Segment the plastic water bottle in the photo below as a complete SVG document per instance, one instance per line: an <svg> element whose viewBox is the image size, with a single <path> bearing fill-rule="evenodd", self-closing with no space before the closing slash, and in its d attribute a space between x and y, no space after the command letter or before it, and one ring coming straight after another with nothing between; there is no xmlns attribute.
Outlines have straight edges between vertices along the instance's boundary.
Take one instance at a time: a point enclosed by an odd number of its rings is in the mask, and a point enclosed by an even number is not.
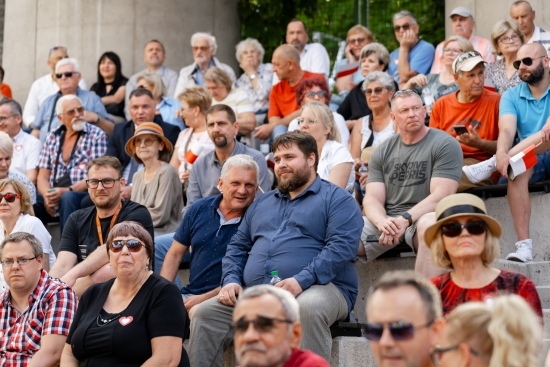
<svg viewBox="0 0 550 367"><path fill-rule="evenodd" d="M362 176L363 174L368 172L368 165L367 165L363 162L361 162L358 170L359 176Z"/></svg>
<svg viewBox="0 0 550 367"><path fill-rule="evenodd" d="M432 107L435 101L433 94L432 94L430 89L427 87L425 87L422 92L422 98L426 107L428 114L431 114Z"/></svg>
<svg viewBox="0 0 550 367"><path fill-rule="evenodd" d="M279 276L278 274L278 270L273 270L271 273L272 278L270 282L270 285L274 285L281 281L282 280Z"/></svg>

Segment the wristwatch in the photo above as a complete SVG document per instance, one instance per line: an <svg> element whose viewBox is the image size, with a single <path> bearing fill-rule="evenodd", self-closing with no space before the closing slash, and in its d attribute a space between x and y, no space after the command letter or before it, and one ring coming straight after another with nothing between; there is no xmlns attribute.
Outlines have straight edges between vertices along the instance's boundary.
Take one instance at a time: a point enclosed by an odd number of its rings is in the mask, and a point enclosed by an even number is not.
<svg viewBox="0 0 550 367"><path fill-rule="evenodd" d="M410 227L413 223L413 221L411 215L407 212L403 212L405 213L401 214L402 217L408 220L409 225Z"/></svg>
<svg viewBox="0 0 550 367"><path fill-rule="evenodd" d="M252 80L256 79L257 75L256 77L256 74L250 74L249 76L250 80Z"/></svg>

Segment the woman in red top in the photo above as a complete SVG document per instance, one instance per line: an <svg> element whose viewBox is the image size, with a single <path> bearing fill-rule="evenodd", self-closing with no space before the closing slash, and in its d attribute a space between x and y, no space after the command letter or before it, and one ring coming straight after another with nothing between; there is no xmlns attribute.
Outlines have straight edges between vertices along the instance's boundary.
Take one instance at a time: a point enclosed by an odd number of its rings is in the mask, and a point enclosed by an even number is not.
<svg viewBox="0 0 550 367"><path fill-rule="evenodd" d="M483 200L471 194L456 194L447 197L440 201L436 207L436 222L426 230L425 237L426 243L431 250L434 263L439 267L452 270L450 272L431 279L440 292L445 316L460 304L472 301L484 301L503 293L517 294L525 299L539 316L543 316L541 305L534 283L522 274L510 271L497 269L490 266L500 253L498 239L502 232L500 224L495 219L488 215Z"/></svg>

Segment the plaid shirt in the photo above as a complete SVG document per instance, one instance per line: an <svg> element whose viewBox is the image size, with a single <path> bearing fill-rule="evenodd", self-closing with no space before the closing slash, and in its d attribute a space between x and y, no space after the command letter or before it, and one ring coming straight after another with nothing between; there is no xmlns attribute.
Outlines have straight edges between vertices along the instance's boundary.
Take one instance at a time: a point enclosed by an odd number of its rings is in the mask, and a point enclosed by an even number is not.
<svg viewBox="0 0 550 367"><path fill-rule="evenodd" d="M60 156L57 169L57 176L53 178L55 164L60 146L61 133L67 129L62 125L55 130L49 133L46 140L39 157L38 167L50 170L51 172L49 182L52 187L55 180L61 178L68 171L73 184L87 177L88 162L94 159L105 155L107 147L107 138L104 132L96 126L86 123L83 133L79 139L74 153L67 166Z"/></svg>
<svg viewBox="0 0 550 367"><path fill-rule="evenodd" d="M77 308L77 299L75 293L65 284L59 280L49 276L46 271L42 270L40 278L36 288L29 296L29 307L21 315L11 304L9 290L0 295L0 366L23 367L28 365L32 357L39 349L42 335L54 334L67 336L69 332L69 328Z"/></svg>

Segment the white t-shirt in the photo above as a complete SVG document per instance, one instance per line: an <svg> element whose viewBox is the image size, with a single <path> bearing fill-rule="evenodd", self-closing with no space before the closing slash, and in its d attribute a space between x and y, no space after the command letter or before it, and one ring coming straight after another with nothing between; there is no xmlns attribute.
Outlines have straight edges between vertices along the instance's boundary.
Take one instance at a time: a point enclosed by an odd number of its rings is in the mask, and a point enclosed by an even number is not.
<svg viewBox="0 0 550 367"><path fill-rule="evenodd" d="M336 125L340 133L341 139L341 144L347 148L349 141L350 133L347 127L345 120L342 115L341 115L335 111L332 111ZM298 118L294 118L289 124L288 131L293 131L299 129L298 122Z"/></svg>
<svg viewBox="0 0 550 367"><path fill-rule="evenodd" d="M332 140L327 140L324 145L321 154L318 165L317 172L322 179L329 180L330 172L333 167L342 163L355 163L348 149L336 141ZM348 191L352 191L355 179L353 169L352 169L345 189Z"/></svg>
<svg viewBox="0 0 550 367"><path fill-rule="evenodd" d="M375 147L382 143L383 141L392 136L396 133L393 120L391 120L384 130L377 132L373 132L369 128L369 117L368 115L362 118L362 122L361 137L362 137L361 144L361 151L365 148L372 132L373 134L374 134L372 146Z"/></svg>
<svg viewBox="0 0 550 367"><path fill-rule="evenodd" d="M247 92L243 90L239 89L232 89L225 99L219 102L213 99L212 100L212 106L219 104L224 104L232 108L237 116L242 113L249 112L254 113L254 109Z"/></svg>
<svg viewBox="0 0 550 367"><path fill-rule="evenodd" d="M178 171L179 178L183 183L182 176L186 171L190 171L192 168L192 164L185 159L185 154L192 149L195 151L198 146L202 146L202 149L198 155L200 157L205 155L214 150L214 144L208 135L207 131L199 132L193 132L194 128L188 128L179 133L175 148L180 164ZM190 138L189 144L186 144Z"/></svg>
<svg viewBox="0 0 550 367"><path fill-rule="evenodd" d="M40 140L21 130L13 139L13 153L12 160L9 171L18 173L26 177L26 170L38 167L38 160L42 146L42 144Z"/></svg>

